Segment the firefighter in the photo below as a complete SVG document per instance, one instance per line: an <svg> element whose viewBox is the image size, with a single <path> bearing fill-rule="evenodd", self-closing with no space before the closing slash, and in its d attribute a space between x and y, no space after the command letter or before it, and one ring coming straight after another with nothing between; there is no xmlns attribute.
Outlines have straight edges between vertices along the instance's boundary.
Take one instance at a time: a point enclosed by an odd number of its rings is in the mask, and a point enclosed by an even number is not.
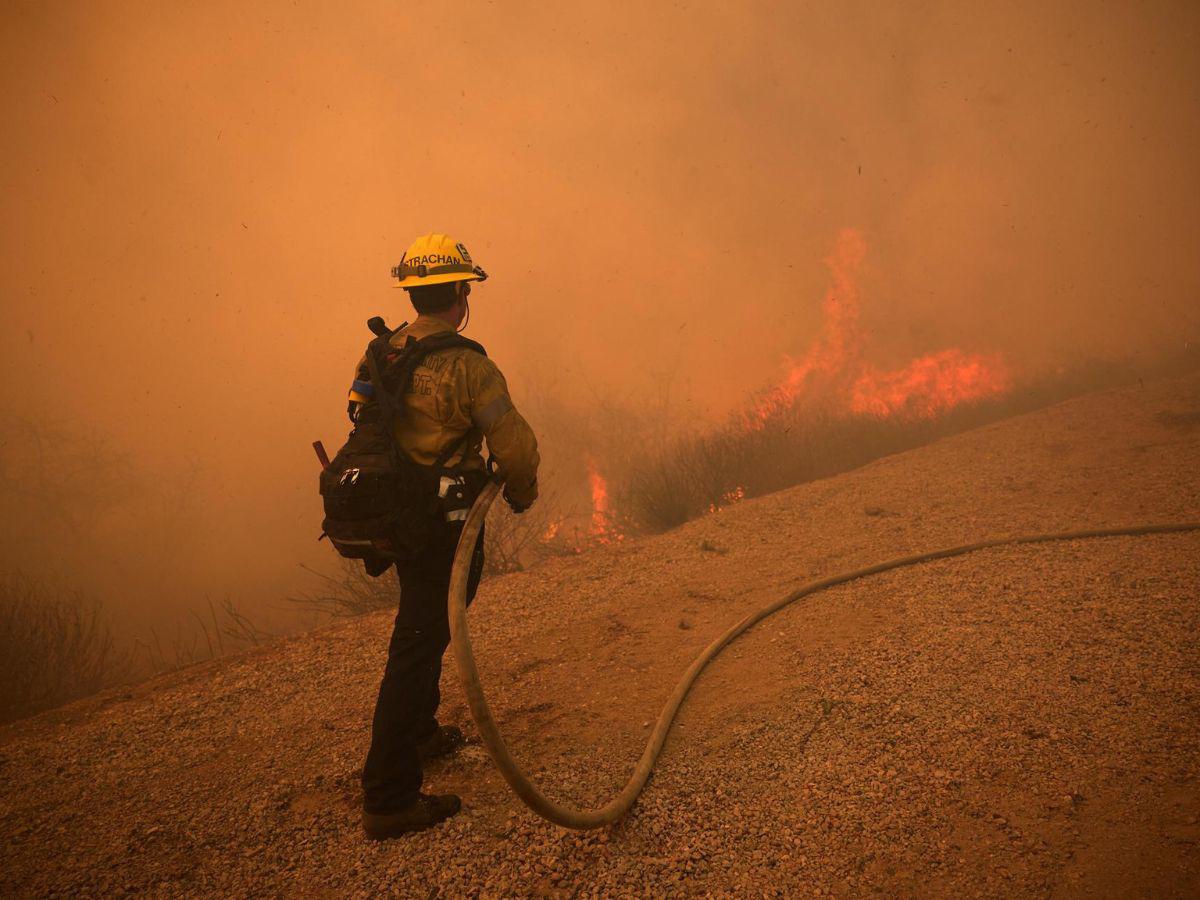
<svg viewBox="0 0 1200 900"><path fill-rule="evenodd" d="M422 794L422 762L454 754L465 741L460 728L437 723L442 658L449 642L447 599L451 566L465 511L435 521L426 553L399 571L400 600L374 713L371 742L362 773L364 831L370 839L384 839L430 827L458 812L462 804L458 796ZM396 423L396 438L402 450L417 464L433 467L444 447L462 446L444 467L463 476L472 498L487 478L482 441L505 479L505 498L515 513L523 512L536 500L539 457L535 435L513 404L502 372L487 356L463 346L428 354L414 372L411 388L402 396L403 414ZM408 339L461 331L468 317L472 284L488 277L473 262L464 245L441 233L417 238L393 272L398 287L406 290L418 316L389 339L399 347ZM351 412L371 402L372 389L367 368L360 363L350 394ZM467 593L468 604L477 590L483 564L483 534L474 548Z"/></svg>

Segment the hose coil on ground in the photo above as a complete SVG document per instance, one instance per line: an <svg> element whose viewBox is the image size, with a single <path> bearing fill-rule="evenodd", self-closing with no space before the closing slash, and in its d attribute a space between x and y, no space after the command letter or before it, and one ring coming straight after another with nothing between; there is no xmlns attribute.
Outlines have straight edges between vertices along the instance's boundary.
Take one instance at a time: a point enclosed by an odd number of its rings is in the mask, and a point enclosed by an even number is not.
<svg viewBox="0 0 1200 900"><path fill-rule="evenodd" d="M546 797L511 756L487 703L471 646L466 617L465 597L470 558L485 517L501 490L502 483L494 479L487 484L475 502L464 525L453 564L448 599L448 608L453 652L467 702L482 739L498 769L520 799L543 818L561 826L578 829L596 828L615 822L631 808L647 781L678 711L700 672L727 644L765 618L804 597L838 585L894 569L996 547L1104 537L1173 533L1200 530L1200 522L1140 525L993 539L899 558L810 582L788 595L744 617L705 648L683 674L659 714L641 757L624 787L607 805L591 810L562 805Z"/></svg>

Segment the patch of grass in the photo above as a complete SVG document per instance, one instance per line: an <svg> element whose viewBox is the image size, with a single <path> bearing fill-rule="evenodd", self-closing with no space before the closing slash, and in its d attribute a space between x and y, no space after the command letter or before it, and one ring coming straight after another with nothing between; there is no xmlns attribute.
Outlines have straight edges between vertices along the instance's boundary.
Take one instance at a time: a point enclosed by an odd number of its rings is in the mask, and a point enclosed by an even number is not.
<svg viewBox="0 0 1200 900"><path fill-rule="evenodd" d="M0 722L8 722L80 698L130 677L132 666L130 655L116 648L111 631L101 616L99 602L79 592L59 590L17 572L0 576Z"/></svg>
<svg viewBox="0 0 1200 900"><path fill-rule="evenodd" d="M220 658L269 641L277 635L260 627L233 602L228 596L217 604L208 599L205 614L190 609L191 624L186 619L177 622L173 633L161 634L158 628L149 627L145 636L134 641L132 649L133 666L132 674L137 677L173 671L202 661Z"/></svg>
<svg viewBox="0 0 1200 900"><path fill-rule="evenodd" d="M317 579L317 587L309 591L285 598L289 602L334 617L356 616L380 610L396 608L399 596L399 588L394 570L390 569L377 577L367 575L361 561L339 558L339 569L337 575L327 575L305 566L304 568Z"/></svg>
<svg viewBox="0 0 1200 900"><path fill-rule="evenodd" d="M17 572L0 573L0 723L9 722L53 708L108 688L243 650L274 637L257 626L228 599L216 604L208 603L207 616L192 612L194 624L182 619L172 634L163 634L151 627L143 639L118 643L104 615L102 602L98 598Z"/></svg>

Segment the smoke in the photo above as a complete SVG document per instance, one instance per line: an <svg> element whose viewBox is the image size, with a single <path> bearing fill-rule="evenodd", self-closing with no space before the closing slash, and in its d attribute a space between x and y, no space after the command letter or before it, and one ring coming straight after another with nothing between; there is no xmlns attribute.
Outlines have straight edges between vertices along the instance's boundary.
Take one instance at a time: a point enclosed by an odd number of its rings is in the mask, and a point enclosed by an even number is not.
<svg viewBox="0 0 1200 900"><path fill-rule="evenodd" d="M860 274L860 326L882 371L946 346L1000 354L1021 372L1047 369L1086 357L1160 354L1196 336L1200 57L1194 51L1200 9L1190 3L940 4L571 5L466 3L437 12L410 4L6 4L3 14L3 305L4 415L44 424L66 444L101 444L132 483L69 547L28 532L3 563L54 564L82 573L143 618L208 594L271 602L301 581L300 563L329 566L329 550L317 544L314 437L336 446L346 429L342 402L372 314L409 317L404 295L389 288L388 268L417 233L444 229L463 241L493 277L475 293L471 333L489 348L545 442L547 470L587 477L568 430L596 445L615 440L596 408L641 410L640 427L714 421L787 372L785 357L804 351L821 329L827 246L843 226L861 230L870 249Z"/></svg>

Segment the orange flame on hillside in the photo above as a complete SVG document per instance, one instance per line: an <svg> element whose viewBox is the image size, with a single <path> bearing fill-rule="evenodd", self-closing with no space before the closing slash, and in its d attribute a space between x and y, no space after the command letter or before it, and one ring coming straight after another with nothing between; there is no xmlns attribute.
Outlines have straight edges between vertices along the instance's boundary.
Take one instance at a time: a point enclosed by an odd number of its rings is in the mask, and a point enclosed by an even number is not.
<svg viewBox="0 0 1200 900"><path fill-rule="evenodd" d="M739 502L745 498L746 494L745 487L738 486L733 489L722 494L719 503L710 503L709 510L710 513L715 513L728 506Z"/></svg>
<svg viewBox="0 0 1200 900"><path fill-rule="evenodd" d="M832 251L825 260L832 282L822 302L825 320L821 333L803 357L788 361L788 372L784 380L757 400L746 420L749 427L760 428L773 416L789 409L818 386L851 413L881 417L933 418L965 402L999 396L1011 390L1011 378L1007 365L998 354L973 354L954 348L938 351L918 358L898 370L880 371L863 359L863 340L858 325L860 301L856 275L867 250L860 232L845 228L838 236Z"/></svg>
<svg viewBox="0 0 1200 900"><path fill-rule="evenodd" d="M625 538L614 525L610 504L607 481L599 472L594 459L588 455L587 462L588 478L592 502L592 510L590 528L590 536L599 543L608 543L613 540L620 541Z"/></svg>
<svg viewBox="0 0 1200 900"><path fill-rule="evenodd" d="M957 349L947 349L918 358L902 369L889 372L879 372L873 369L866 369L851 388L850 409L855 413L872 415L882 418L904 413L921 418L934 418L964 402L1003 394L1009 392L1011 381L1007 367L999 354L969 354Z"/></svg>

